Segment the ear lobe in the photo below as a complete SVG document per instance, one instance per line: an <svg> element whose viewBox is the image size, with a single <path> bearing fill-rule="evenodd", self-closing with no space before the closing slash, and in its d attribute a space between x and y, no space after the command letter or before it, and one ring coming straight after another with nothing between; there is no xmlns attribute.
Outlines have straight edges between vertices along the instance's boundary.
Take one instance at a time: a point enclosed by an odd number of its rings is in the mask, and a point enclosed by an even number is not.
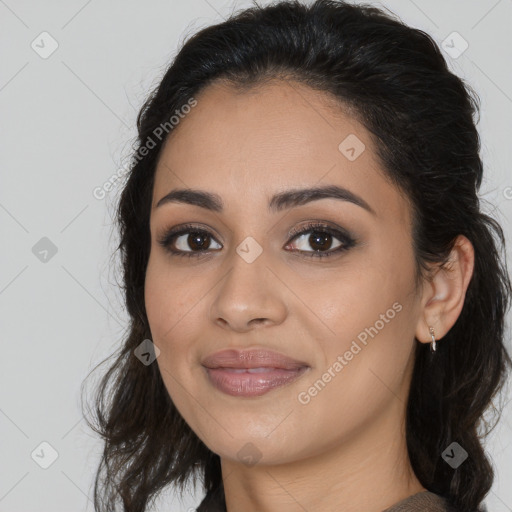
<svg viewBox="0 0 512 512"><path fill-rule="evenodd" d="M429 344L432 340L429 328L433 326L436 340L443 338L455 323L461 312L464 304L467 288L473 274L474 264L474 248L470 241L463 235L459 235L449 256L449 260L444 267L439 267L432 278L424 287L422 299L423 309L416 330L416 340Z"/></svg>

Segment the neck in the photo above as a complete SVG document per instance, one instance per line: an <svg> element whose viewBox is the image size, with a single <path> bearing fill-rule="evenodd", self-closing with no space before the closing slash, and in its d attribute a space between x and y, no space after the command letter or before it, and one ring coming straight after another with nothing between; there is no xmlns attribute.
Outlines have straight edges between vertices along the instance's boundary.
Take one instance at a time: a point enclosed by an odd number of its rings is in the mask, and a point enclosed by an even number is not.
<svg viewBox="0 0 512 512"><path fill-rule="evenodd" d="M300 511L319 512L334 510L341 512L380 512L410 495L426 490L415 476L408 458L405 437L404 414L396 409L403 409L403 402L396 400L379 420L347 437L337 444L312 457L283 464L259 464L248 466L234 460L221 458L221 464L227 512L276 512L296 512Z"/></svg>

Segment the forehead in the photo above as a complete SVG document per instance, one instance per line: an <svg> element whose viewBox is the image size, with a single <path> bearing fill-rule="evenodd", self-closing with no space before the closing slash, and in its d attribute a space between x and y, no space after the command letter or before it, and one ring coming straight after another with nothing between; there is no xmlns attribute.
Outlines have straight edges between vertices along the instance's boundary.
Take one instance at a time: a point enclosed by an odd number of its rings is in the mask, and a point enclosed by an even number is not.
<svg viewBox="0 0 512 512"><path fill-rule="evenodd" d="M361 196L378 212L388 212L403 218L407 208L398 191L384 176L368 131L329 95L296 82L280 80L267 83L242 92L222 83L215 83L205 88L196 98L197 104L180 122L170 135L162 151L156 171L153 204L174 188L190 188L206 190L221 195L229 211L230 205L250 198L266 208L267 199L278 192L291 189L332 184L344 187Z"/></svg>

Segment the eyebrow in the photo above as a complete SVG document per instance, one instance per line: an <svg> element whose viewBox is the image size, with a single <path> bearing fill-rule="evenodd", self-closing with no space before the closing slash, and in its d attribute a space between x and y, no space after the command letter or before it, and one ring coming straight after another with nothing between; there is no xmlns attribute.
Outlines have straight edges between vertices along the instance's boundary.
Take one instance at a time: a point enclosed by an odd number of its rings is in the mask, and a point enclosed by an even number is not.
<svg viewBox="0 0 512 512"><path fill-rule="evenodd" d="M269 211L275 213L288 209L303 205L313 201L329 198L345 201L355 204L376 216L376 213L367 202L357 195L345 188L333 185L328 186L298 189L295 189L275 194L269 202L268 207ZM193 205L213 211L221 213L224 207L222 198L217 194L195 189L177 189L173 190L159 200L154 208L157 208L168 203L183 203Z"/></svg>

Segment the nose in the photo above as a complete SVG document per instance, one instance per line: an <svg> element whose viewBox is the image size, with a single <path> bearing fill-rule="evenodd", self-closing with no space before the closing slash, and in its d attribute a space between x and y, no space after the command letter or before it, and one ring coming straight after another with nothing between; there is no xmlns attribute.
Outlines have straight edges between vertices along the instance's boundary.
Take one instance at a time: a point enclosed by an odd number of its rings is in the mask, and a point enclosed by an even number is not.
<svg viewBox="0 0 512 512"><path fill-rule="evenodd" d="M254 261L249 263L235 253L232 266L215 290L210 310L211 321L217 325L240 332L245 332L253 328L259 328L272 325L278 325L284 321L288 312L285 300L286 288L280 280L276 278L275 273L268 268L266 259L261 255Z"/></svg>

